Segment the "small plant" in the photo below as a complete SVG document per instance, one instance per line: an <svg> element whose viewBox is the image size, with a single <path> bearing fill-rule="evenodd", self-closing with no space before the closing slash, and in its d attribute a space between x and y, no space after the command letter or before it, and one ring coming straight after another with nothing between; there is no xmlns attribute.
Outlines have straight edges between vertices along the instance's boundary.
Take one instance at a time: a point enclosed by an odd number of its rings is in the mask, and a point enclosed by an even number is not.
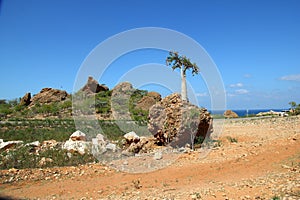
<svg viewBox="0 0 300 200"><path fill-rule="evenodd" d="M142 187L142 186L139 179L135 180L132 181L134 188L139 189Z"/></svg>
<svg viewBox="0 0 300 200"><path fill-rule="evenodd" d="M279 196L275 196L270 199L272 200L280 200L280 197Z"/></svg>
<svg viewBox="0 0 300 200"><path fill-rule="evenodd" d="M237 143L239 141L237 139L229 136L227 138L229 142L233 143Z"/></svg>

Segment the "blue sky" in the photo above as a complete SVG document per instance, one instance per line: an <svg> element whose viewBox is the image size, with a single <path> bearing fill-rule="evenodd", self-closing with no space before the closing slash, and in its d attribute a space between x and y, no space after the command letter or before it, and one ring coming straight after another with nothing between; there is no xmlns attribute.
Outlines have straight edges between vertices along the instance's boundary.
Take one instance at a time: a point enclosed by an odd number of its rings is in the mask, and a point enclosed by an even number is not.
<svg viewBox="0 0 300 200"><path fill-rule="evenodd" d="M227 97L227 107L231 109L246 108L287 108L289 100L300 103L300 21L300 1L296 0L279 1L231 0L204 1L190 0L183 1L133 0L88 1L68 0L62 1L2 0L0 11L0 66L1 70L0 89L0 99L11 99L23 96L26 92L37 93L44 87L50 87L72 91L75 78L82 63L89 54L97 45L113 35L131 29L145 27L162 27L178 31L189 36L201 44L215 62L223 79ZM159 63L164 64L167 52L154 50L145 50L125 55L113 63L101 81L111 88L117 83L122 74L144 63ZM195 77L187 76L197 96L199 105L210 108L210 96L206 86L199 75ZM167 94L168 90L161 90L162 94Z"/></svg>

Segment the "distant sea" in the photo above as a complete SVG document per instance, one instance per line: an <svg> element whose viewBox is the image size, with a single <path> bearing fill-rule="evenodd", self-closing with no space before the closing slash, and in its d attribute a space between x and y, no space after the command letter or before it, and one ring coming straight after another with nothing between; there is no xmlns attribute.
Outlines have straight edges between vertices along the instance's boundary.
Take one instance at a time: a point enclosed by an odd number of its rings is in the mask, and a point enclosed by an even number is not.
<svg viewBox="0 0 300 200"><path fill-rule="evenodd" d="M240 117L244 117L248 115L255 115L261 112L267 112L271 110L276 111L274 112L279 112L285 110L289 110L287 109L242 109L234 110L233 108L232 112L233 111ZM223 110L214 110L216 111L211 111L210 110L211 114L218 115L224 115L222 114L226 111L225 110L221 111Z"/></svg>

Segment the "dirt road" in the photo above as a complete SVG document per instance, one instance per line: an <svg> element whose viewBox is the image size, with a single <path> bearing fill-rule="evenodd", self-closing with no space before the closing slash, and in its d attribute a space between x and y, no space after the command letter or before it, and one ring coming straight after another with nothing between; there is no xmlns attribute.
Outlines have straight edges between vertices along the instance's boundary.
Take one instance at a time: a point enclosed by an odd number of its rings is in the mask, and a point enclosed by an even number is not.
<svg viewBox="0 0 300 200"><path fill-rule="evenodd" d="M273 118L231 121L226 119L223 133L214 149L204 158L200 159L198 151L184 153L171 165L162 169L147 173L127 173L97 164L93 164L75 167L69 167L45 169L17 170L1 170L1 182L0 191L2 196L9 196L13 198L26 199L150 199L268 199L279 197L283 199L300 199L300 117L288 117L286 118Z"/></svg>

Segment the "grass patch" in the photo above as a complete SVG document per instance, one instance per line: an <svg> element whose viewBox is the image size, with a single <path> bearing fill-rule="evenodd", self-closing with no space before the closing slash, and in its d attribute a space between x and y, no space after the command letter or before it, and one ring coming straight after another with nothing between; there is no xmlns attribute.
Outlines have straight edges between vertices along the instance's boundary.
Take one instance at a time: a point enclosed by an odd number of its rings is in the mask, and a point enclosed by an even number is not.
<svg viewBox="0 0 300 200"><path fill-rule="evenodd" d="M91 154L87 154L81 155L77 153L70 155L66 150L58 149L48 149L40 151L38 154L32 152L32 147L26 146L20 146L12 150L5 151L0 154L0 169L7 169L14 168L18 169L31 168L42 168L58 166L71 166L88 163L95 162L95 158ZM51 160L51 161L46 162L41 165L42 158L47 158Z"/></svg>

